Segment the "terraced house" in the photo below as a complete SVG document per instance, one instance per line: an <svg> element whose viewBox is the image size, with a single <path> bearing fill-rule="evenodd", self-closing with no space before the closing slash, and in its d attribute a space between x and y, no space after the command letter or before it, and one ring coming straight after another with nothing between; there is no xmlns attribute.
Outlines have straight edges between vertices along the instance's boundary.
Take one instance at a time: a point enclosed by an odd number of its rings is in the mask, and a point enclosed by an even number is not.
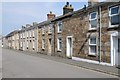
<svg viewBox="0 0 120 80"><path fill-rule="evenodd" d="M90 62L103 64L107 65L118 66L119 57L120 49L120 31L119 33L120 27L120 3L118 2L103 2L97 3L99 2L94 3L90 3L90 1L88 7L85 6L81 9L77 11L73 11L72 4L71 6L68 2L63 8L63 15L56 17L50 21L47 21L45 22L49 24L47 25L52 25L52 27L48 26L52 29L51 37L48 37L49 35L47 32L49 31L48 27L45 28L47 34L44 35L46 35L45 40L43 36L41 36L37 39L41 39L42 50L47 51L44 53L48 53L52 50L52 54L58 56L71 58L75 60L78 60ZM48 49L50 48L46 45L49 45L49 41L51 41L51 45L50 51ZM39 51L43 53L41 50ZM45 27L44 24L43 27ZM41 32L43 31L38 31Z"/></svg>
<svg viewBox="0 0 120 80"><path fill-rule="evenodd" d="M88 5L89 6L84 6L83 8L76 11L74 11L74 9L71 4L70 5L68 1L66 4L63 8L63 14L56 17L51 11L47 16L47 20L38 24L33 23L33 25L28 25L27 23L26 27L23 26L21 30L19 32L20 37L19 40L20 47L19 48L20 50L31 51L39 52L40 53L49 55L58 56L75 60L90 62L100 64L108 65L113 66L117 66L117 68L120 64L119 62L120 56L120 2L99 2L96 0L93 2L95 0L89 0ZM9 48L13 44L11 40L11 36L8 39L9 44Z"/></svg>

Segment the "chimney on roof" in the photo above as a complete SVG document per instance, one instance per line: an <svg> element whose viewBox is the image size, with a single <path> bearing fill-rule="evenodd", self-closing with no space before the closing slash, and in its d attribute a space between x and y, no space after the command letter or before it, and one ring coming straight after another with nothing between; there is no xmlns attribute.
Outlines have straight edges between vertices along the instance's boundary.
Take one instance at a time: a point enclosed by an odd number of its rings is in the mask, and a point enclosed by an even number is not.
<svg viewBox="0 0 120 80"><path fill-rule="evenodd" d="M47 16L47 20L54 19L55 18L55 14L54 14L50 11L49 15L48 13Z"/></svg>
<svg viewBox="0 0 120 80"><path fill-rule="evenodd" d="M88 0L88 6L94 6L94 5L99 3L99 0Z"/></svg>
<svg viewBox="0 0 120 80"><path fill-rule="evenodd" d="M68 3L70 2L66 2L66 4L63 8L63 15L69 13L69 12L73 12L74 9L71 4Z"/></svg>
<svg viewBox="0 0 120 80"><path fill-rule="evenodd" d="M33 26L37 25L37 22L33 22Z"/></svg>

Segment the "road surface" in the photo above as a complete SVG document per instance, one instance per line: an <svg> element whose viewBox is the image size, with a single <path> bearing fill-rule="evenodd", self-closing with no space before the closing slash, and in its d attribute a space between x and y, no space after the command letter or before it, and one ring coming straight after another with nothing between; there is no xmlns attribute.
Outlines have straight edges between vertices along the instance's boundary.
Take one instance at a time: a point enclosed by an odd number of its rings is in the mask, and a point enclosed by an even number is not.
<svg viewBox="0 0 120 80"><path fill-rule="evenodd" d="M15 51L7 49L2 49L2 77L5 78L116 78L116 76L111 75L95 71L90 70L75 66L70 65L63 63L58 62L47 59L45 59L43 58L30 55L23 54L22 52Z"/></svg>

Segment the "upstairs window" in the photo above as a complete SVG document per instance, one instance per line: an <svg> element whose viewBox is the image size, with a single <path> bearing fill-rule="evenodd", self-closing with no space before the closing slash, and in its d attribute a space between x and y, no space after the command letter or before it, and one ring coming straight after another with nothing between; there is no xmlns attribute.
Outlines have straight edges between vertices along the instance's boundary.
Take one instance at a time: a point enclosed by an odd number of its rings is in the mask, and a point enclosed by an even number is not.
<svg viewBox="0 0 120 80"><path fill-rule="evenodd" d="M92 12L91 14L90 12L89 20L90 28L88 29L96 29L97 27L97 12Z"/></svg>
<svg viewBox="0 0 120 80"><path fill-rule="evenodd" d="M49 33L52 33L52 29L53 25L51 23L49 26Z"/></svg>
<svg viewBox="0 0 120 80"><path fill-rule="evenodd" d="M30 38L31 36L31 29L29 32Z"/></svg>
<svg viewBox="0 0 120 80"><path fill-rule="evenodd" d="M58 33L62 32L62 22L60 22L62 21L58 22Z"/></svg>
<svg viewBox="0 0 120 80"><path fill-rule="evenodd" d="M116 7L111 7L109 12L110 20L110 27L113 27L120 24L120 7L118 6L114 6Z"/></svg>
<svg viewBox="0 0 120 80"><path fill-rule="evenodd" d="M89 54L94 55L97 53L96 50L97 46L96 41L96 37L90 37L89 42Z"/></svg>
<svg viewBox="0 0 120 80"><path fill-rule="evenodd" d="M35 35L35 31L33 29L33 38Z"/></svg>
<svg viewBox="0 0 120 80"><path fill-rule="evenodd" d="M45 27L46 26L42 27L42 34L45 34Z"/></svg>

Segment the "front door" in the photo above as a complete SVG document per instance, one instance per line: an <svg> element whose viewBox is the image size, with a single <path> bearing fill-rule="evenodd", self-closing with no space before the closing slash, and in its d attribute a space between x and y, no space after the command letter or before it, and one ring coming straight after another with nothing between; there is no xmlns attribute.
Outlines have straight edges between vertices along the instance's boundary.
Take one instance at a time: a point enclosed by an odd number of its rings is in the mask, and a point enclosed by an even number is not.
<svg viewBox="0 0 120 80"><path fill-rule="evenodd" d="M66 44L67 48L67 56L68 58L72 58L72 37L67 37L67 46Z"/></svg>
<svg viewBox="0 0 120 80"><path fill-rule="evenodd" d="M119 67L120 65L120 60L119 62L120 56L120 38L117 34L113 34L111 38L111 62L113 66Z"/></svg>
<svg viewBox="0 0 120 80"><path fill-rule="evenodd" d="M47 55L51 55L51 39L49 39L48 44L48 52L49 54Z"/></svg>

